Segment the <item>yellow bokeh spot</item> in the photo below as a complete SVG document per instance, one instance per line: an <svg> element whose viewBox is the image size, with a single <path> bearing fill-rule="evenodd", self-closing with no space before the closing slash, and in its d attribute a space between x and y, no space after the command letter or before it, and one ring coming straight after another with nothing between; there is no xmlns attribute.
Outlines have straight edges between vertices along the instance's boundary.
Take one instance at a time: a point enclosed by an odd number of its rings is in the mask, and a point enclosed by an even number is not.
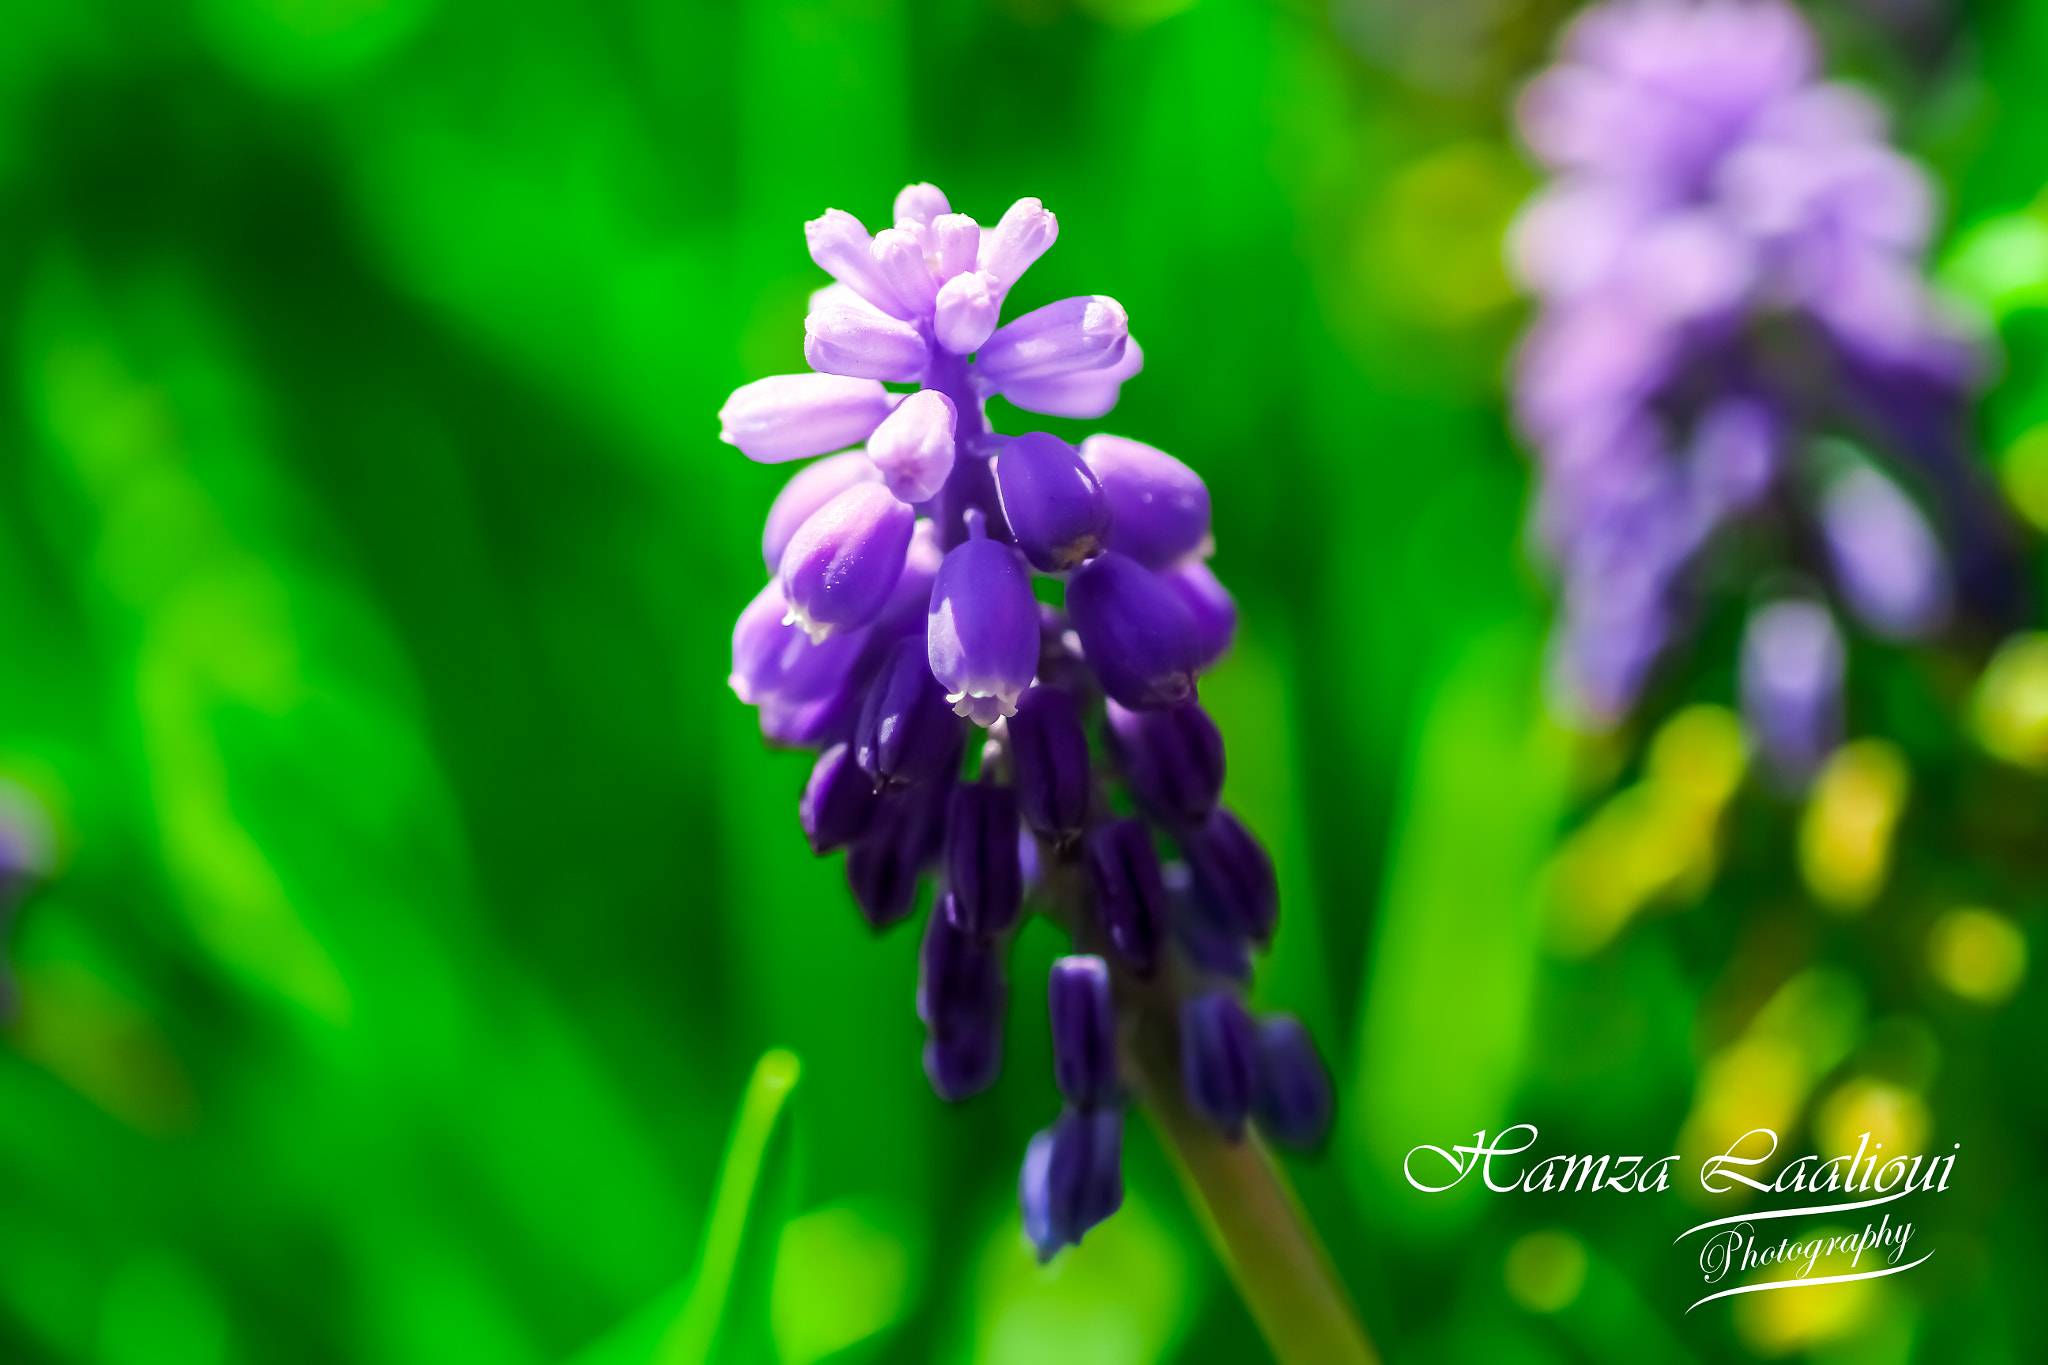
<svg viewBox="0 0 2048 1365"><path fill-rule="evenodd" d="M1881 1304L1882 1286L1868 1280L1828 1284L1809 1284L1742 1295L1733 1300L1732 1313L1736 1334L1753 1355L1772 1360L1839 1342L1860 1332ZM1803 1279L1815 1280L1852 1272L1853 1250L1839 1250L1817 1258ZM1798 1233L1801 1242L1826 1241L1847 1235L1848 1229L1826 1227ZM1796 1278L1786 1269L1774 1266L1751 1277L1752 1283ZM1855 1269L1873 1269L1867 1255Z"/></svg>
<svg viewBox="0 0 2048 1365"><path fill-rule="evenodd" d="M2031 427L2009 447L2000 462L2000 477L2008 499L2027 521L2038 529L2048 530L2048 422Z"/></svg>
<svg viewBox="0 0 2048 1365"><path fill-rule="evenodd" d="M1980 678L1974 700L1974 720L1979 740L1992 755L2021 767L2048 768L2048 634L2028 633L2012 637L2002 645Z"/></svg>
<svg viewBox="0 0 2048 1365"><path fill-rule="evenodd" d="M1929 961L1936 979L1949 990L1964 998L1985 1005L2001 1004L2016 991L2026 973L2028 953L2025 939L2014 923L1988 910L1967 907L1953 910L1938 919L1929 937Z"/></svg>
<svg viewBox="0 0 2048 1365"><path fill-rule="evenodd" d="M1931 1124L1926 1104L1917 1093L1885 1081L1859 1076L1840 1085L1820 1104L1814 1120L1814 1136L1822 1153L1830 1155L1854 1153L1867 1133L1870 1143L1866 1156L1912 1156L1923 1148Z"/></svg>
<svg viewBox="0 0 2048 1365"><path fill-rule="evenodd" d="M1362 244L1369 272L1392 305L1408 319L1445 330L1459 328L1511 302L1516 296L1503 262L1502 237L1526 185L1527 173L1512 157L1491 143L1460 143L1413 161L1394 175Z"/></svg>
<svg viewBox="0 0 2048 1365"><path fill-rule="evenodd" d="M1515 1302L1531 1312L1548 1314L1560 1311L1577 1300L1585 1281L1589 1259L1582 1241L1565 1230L1545 1230L1525 1234L1510 1247L1504 1265L1504 1279L1508 1293Z"/></svg>
<svg viewBox="0 0 2048 1365"><path fill-rule="evenodd" d="M1718 829L1723 808L1739 784L1747 759L1740 722L1725 707L1698 704L1677 713L1662 726L1650 745L1643 780L1614 796L1562 845L1547 872L1551 945L1564 956L1584 956L1604 946L1644 907L1656 901L1683 904L1705 893L1716 870Z"/></svg>
<svg viewBox="0 0 2048 1365"><path fill-rule="evenodd" d="M1813 895L1826 907L1849 912L1864 909L1881 893L1888 873L1893 832L1909 791L1910 776L1903 756L1894 744L1881 739L1862 739L1838 749L1818 775L1798 833L1801 870Z"/></svg>

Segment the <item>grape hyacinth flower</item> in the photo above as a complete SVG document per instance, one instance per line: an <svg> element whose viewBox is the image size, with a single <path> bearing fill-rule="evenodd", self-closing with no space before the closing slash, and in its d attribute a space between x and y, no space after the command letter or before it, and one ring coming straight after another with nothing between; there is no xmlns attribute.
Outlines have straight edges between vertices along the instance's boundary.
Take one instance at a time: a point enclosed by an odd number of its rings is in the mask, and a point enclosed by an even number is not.
<svg viewBox="0 0 2048 1365"><path fill-rule="evenodd" d="M1048 982L1055 1071L1065 1108L1026 1148L1019 1184L1024 1226L1042 1258L1076 1242L1120 1205L1124 1106L1133 1097L1209 1124L1207 1141L1242 1152L1248 1123L1285 1144L1314 1144L1328 1127L1332 1095L1310 1040L1292 1020L1254 1021L1240 995L1252 955L1271 938L1277 906L1273 868L1262 846L1222 801L1224 738L1196 699L1198 676L1228 653L1237 610L1206 561L1213 548L1209 491L1186 464L1136 440L1096 434L1077 447L1043 431L1002 436L990 429L985 402L998 393L1023 410L1083 419L1104 415L1143 362L1121 306L1102 295L1063 300L1002 323L1005 296L1058 235L1054 215L1026 198L985 229L928 185L911 185L879 233L834 209L805 227L813 259L837 281L813 296L804 354L818 374L763 378L736 391L721 412L722 438L759 462L807 459L770 508L761 549L773 576L735 625L731 684L772 743L819 751L797 808L814 853L842 849L857 908L879 930L910 916L930 878L916 1008L926 1028L925 1071L940 1097L958 1101L988 1088L1000 1069L1008 951L1028 910L1054 917L1075 942ZM1041 604L1033 579L1064 579L1064 611Z"/></svg>
<svg viewBox="0 0 2048 1365"><path fill-rule="evenodd" d="M1552 696L1562 714L1596 730L1624 720L1695 613L1715 546L1738 537L1786 548L1794 574L1825 587L1843 613L1887 640L1924 641L1961 616L1997 628L2015 619L2023 592L2009 532L1968 451L1966 404L1980 366L1976 347L1920 275L1935 204L1925 173L1887 143L1882 116L1864 94L1818 79L1816 41L1799 12L1781 0L1609 0L1580 12L1565 33L1557 61L1522 92L1517 115L1523 139L1555 177L1523 208L1509 235L1513 269L1541 306L1514 360L1515 415L1540 458L1533 537L1558 569L1562 601L1551 657Z"/></svg>

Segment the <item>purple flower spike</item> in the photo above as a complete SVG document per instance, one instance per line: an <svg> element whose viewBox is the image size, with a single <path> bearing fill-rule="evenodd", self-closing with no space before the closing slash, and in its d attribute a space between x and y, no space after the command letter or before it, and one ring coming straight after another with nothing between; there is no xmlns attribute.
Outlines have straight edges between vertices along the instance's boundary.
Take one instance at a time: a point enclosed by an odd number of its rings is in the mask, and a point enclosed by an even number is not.
<svg viewBox="0 0 2048 1365"><path fill-rule="evenodd" d="M1007 292L1030 266L1053 244L1057 237L1057 220L1036 198L1024 198L1015 202L992 229L981 235L978 266L994 278L1003 292Z"/></svg>
<svg viewBox="0 0 2048 1365"><path fill-rule="evenodd" d="M893 205L892 219L899 224L907 220L920 224L930 224L937 218L951 212L947 198L934 184L920 182L908 185L897 195Z"/></svg>
<svg viewBox="0 0 2048 1365"><path fill-rule="evenodd" d="M1951 591L1946 565L1937 541L1917 507L1888 479L1869 467L1857 467L1834 482L1821 498L1820 517L1836 581L1852 611L1872 630L1885 637L1901 640L1924 638L1946 622Z"/></svg>
<svg viewBox="0 0 2048 1365"><path fill-rule="evenodd" d="M869 438L867 453L889 491L903 503L923 503L937 494L952 471L955 457L956 408L951 398L935 390L923 390L907 397Z"/></svg>
<svg viewBox="0 0 2048 1365"><path fill-rule="evenodd" d="M1761 749L1783 781L1795 787L1803 785L1837 743L1840 729L1840 693L1844 669L1843 643L1827 608L1810 601L1790 600L1773 603L1751 615L1742 645L1741 686L1744 715Z"/></svg>
<svg viewBox="0 0 2048 1365"><path fill-rule="evenodd" d="M1257 1039L1254 1025L1238 996L1233 991L1217 991L1186 1002L1181 1013L1183 1080L1189 1104L1233 1141L1240 1139L1252 1106L1257 1073Z"/></svg>
<svg viewBox="0 0 2048 1365"><path fill-rule="evenodd" d="M1067 610L1089 664L1094 668L1107 695L1131 709L1144 710L1174 705L1194 695L1199 648L1196 623L1180 596L1158 576L1117 552L1105 552L1076 570L1066 590Z"/></svg>
<svg viewBox="0 0 2048 1365"><path fill-rule="evenodd" d="M739 448L747 457L761 463L779 463L819 455L864 441L900 400L874 380L825 374L778 375L749 383L734 391L719 413L722 440Z"/></svg>
<svg viewBox="0 0 2048 1365"><path fill-rule="evenodd" d="M1319 1145L1329 1128L1333 1107L1331 1083L1310 1034L1297 1018L1282 1014L1260 1021L1257 1026L1257 1071L1254 1106L1260 1127L1276 1141L1302 1150Z"/></svg>
<svg viewBox="0 0 2048 1365"><path fill-rule="evenodd" d="M1212 719L1193 701L1165 710L1134 712L1111 700L1107 704L1107 732L1136 799L1149 812L1168 824L1189 825L1206 820L1220 796L1225 766L1224 742Z"/></svg>
<svg viewBox="0 0 2048 1365"><path fill-rule="evenodd" d="M764 558L771 575L777 571L785 548L805 521L835 496L856 484L877 481L881 475L871 460L860 450L849 450L806 466L793 475L774 500L765 523L762 544Z"/></svg>
<svg viewBox="0 0 2048 1365"><path fill-rule="evenodd" d="M1090 757L1079 709L1070 691L1041 684L1027 689L1007 722L1021 814L1029 826L1050 838L1065 839L1079 833L1085 823L1090 793Z"/></svg>
<svg viewBox="0 0 2048 1365"><path fill-rule="evenodd" d="M799 805L800 822L815 855L823 855L860 837L875 812L877 798L872 780L854 761L851 745L843 741L826 749L816 762Z"/></svg>
<svg viewBox="0 0 2048 1365"><path fill-rule="evenodd" d="M1160 952L1170 928L1170 903L1151 835L1141 820L1125 819L1104 823L1089 833L1086 843L1086 863L1097 919L1120 960L1139 976L1148 978L1157 968Z"/></svg>
<svg viewBox="0 0 2048 1365"><path fill-rule="evenodd" d="M759 705L772 696L788 702L814 701L837 689L852 671L866 642L863 631L840 632L815 645L806 633L787 623L787 604L779 584L771 580L750 603L736 622L733 640L733 667L728 682L743 704Z"/></svg>
<svg viewBox="0 0 2048 1365"><path fill-rule="evenodd" d="M814 370L827 374L893 382L918 382L930 364L930 350L924 337L914 325L869 311L845 307L829 307L811 312L806 318L805 360Z"/></svg>
<svg viewBox="0 0 2048 1365"><path fill-rule="evenodd" d="M1047 380L1074 372L1114 365L1122 358L1129 325L1122 306L1106 296L1082 296L1053 303L1028 313L996 331L980 351L975 368L982 382L1000 389L1012 383Z"/></svg>
<svg viewBox="0 0 2048 1365"><path fill-rule="evenodd" d="M857 763L878 785L905 786L928 783L951 773L957 766L963 746L962 730L924 659L923 642L912 635L891 646L869 688L855 732L854 746Z"/></svg>
<svg viewBox="0 0 2048 1365"><path fill-rule="evenodd" d="M1201 825L1182 831L1179 839L1193 875L1195 897L1222 922L1250 941L1265 942L1273 931L1278 905L1277 879L1270 858L1254 836L1227 807L1217 807Z"/></svg>
<svg viewBox="0 0 2048 1365"><path fill-rule="evenodd" d="M1107 496L1112 518L1110 547L1153 570L1163 570L1191 554L1206 552L1210 542L1211 502L1205 483L1186 465L1153 447L1125 438L1099 434L1087 438L1079 451Z"/></svg>
<svg viewBox="0 0 2048 1365"><path fill-rule="evenodd" d="M975 273L981 232L975 220L967 214L949 213L932 219L930 248L937 261L937 273L941 281L949 283L962 275ZM984 277L991 291L997 289L991 277Z"/></svg>
<svg viewBox="0 0 2048 1365"><path fill-rule="evenodd" d="M1051 416L1091 420L1104 416L1117 405L1122 384L1143 370L1144 356L1136 338L1127 338L1122 359L1107 367L1068 373L1054 378L1006 383L1002 388L1003 396L1020 409Z"/></svg>
<svg viewBox="0 0 2048 1365"><path fill-rule="evenodd" d="M805 224L806 240L814 262L883 313L907 322L918 319L918 310L895 293L873 253L873 240L858 219L837 209L828 209L824 215Z"/></svg>
<svg viewBox="0 0 2048 1365"><path fill-rule="evenodd" d="M956 354L970 354L980 349L995 331L1000 311L1001 297L990 276L984 273L969 272L952 276L939 290L935 304L934 333L941 346Z"/></svg>
<svg viewBox="0 0 2048 1365"><path fill-rule="evenodd" d="M1028 1145L1020 1176L1019 1195L1024 1228L1043 1264L1066 1246L1078 1244L1088 1231L1115 1213L1122 1203L1121 1154L1123 1116L1120 1108L1110 1107L1090 1112L1066 1109L1054 1126L1035 1135Z"/></svg>
<svg viewBox="0 0 2048 1365"><path fill-rule="evenodd" d="M956 1102L987 1088L1000 1070L1002 1030L1007 994L998 949L956 929L946 906L934 906L921 948L917 1004L919 1018L929 1029L924 1059L928 1078L939 1097Z"/></svg>
<svg viewBox="0 0 2048 1365"><path fill-rule="evenodd" d="M882 930L910 915L915 905L919 877L938 857L950 784L944 781L882 793L866 829L847 851L846 876L858 910L873 929Z"/></svg>
<svg viewBox="0 0 2048 1365"><path fill-rule="evenodd" d="M1035 569L1051 573L1068 571L1100 551L1110 535L1110 508L1105 492L1074 447L1049 434L1036 432L1007 439L995 461L994 471L1005 517L1020 549Z"/></svg>
<svg viewBox="0 0 2048 1365"><path fill-rule="evenodd" d="M1233 642L1237 621L1235 602L1206 562L1190 559L1158 575L1187 608L1195 625L1197 671L1208 671L1223 659Z"/></svg>
<svg viewBox="0 0 2048 1365"><path fill-rule="evenodd" d="M981 517L968 513L969 539L949 552L932 589L928 626L928 662L956 712L985 727L1014 712L1017 700L1035 675L1039 650L1038 610L1024 565L1014 550L988 538Z"/></svg>
<svg viewBox="0 0 2048 1365"><path fill-rule="evenodd" d="M807 632L814 641L822 641L837 631L864 626L880 613L901 575L915 524L914 511L879 484L862 482L842 492L812 515L799 529L784 551L778 575L788 607L785 619Z"/></svg>
<svg viewBox="0 0 2048 1365"><path fill-rule="evenodd" d="M1010 931L1021 914L1023 879L1018 837L1020 823L1015 789L983 781L958 785L949 802L946 844L946 864L951 893L945 903L957 929L980 938L991 938Z"/></svg>
<svg viewBox="0 0 2048 1365"><path fill-rule="evenodd" d="M1062 1096L1078 1110L1092 1110L1114 1103L1117 1093L1116 1026L1108 966L1101 957L1076 955L1055 959L1049 978L1049 1011L1053 1044L1055 1078Z"/></svg>

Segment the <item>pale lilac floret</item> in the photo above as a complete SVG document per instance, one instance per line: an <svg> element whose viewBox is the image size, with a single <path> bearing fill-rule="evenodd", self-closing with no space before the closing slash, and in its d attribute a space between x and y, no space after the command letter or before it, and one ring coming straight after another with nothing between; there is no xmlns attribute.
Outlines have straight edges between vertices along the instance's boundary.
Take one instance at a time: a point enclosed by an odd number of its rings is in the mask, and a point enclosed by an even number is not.
<svg viewBox="0 0 2048 1365"><path fill-rule="evenodd" d="M1816 602L1795 599L1776 602L1751 615L1742 645L1741 690L1745 718L1763 753L1784 782L1802 785L1836 745L1840 731L1840 695L1845 664L1841 637L1828 610Z"/></svg>
<svg viewBox="0 0 2048 1365"><path fill-rule="evenodd" d="M1939 544L1919 510L1894 483L1869 467L1855 467L1831 484L1821 497L1820 514L1831 560L1846 603L1864 624L1881 636L1896 639L1924 638L1945 623L1949 602L1949 576Z"/></svg>
<svg viewBox="0 0 2048 1365"><path fill-rule="evenodd" d="M779 463L823 454L863 442L900 400L872 379L822 374L771 376L736 389L720 411L721 439L759 463Z"/></svg>
<svg viewBox="0 0 2048 1365"><path fill-rule="evenodd" d="M957 411L953 400L936 390L924 390L908 396L869 438L867 453L889 491L904 503L924 502L938 493L951 472L955 458Z"/></svg>

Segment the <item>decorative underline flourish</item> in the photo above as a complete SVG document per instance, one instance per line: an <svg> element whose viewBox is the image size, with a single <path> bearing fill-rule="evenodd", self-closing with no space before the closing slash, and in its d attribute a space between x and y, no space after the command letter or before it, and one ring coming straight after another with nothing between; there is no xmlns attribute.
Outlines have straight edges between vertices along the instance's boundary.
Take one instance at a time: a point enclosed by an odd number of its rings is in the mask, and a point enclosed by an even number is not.
<svg viewBox="0 0 2048 1365"><path fill-rule="evenodd" d="M1740 1286L1710 1294L1697 1301L1686 1310L1688 1314L1694 1309L1713 1300L1739 1294L1786 1288L1806 1287L1870 1279L1901 1273L1921 1265L1935 1253L1931 1251L1912 1263L1873 1271L1814 1278L1797 1278ZM1857 1205L1848 1207L1864 1207L1868 1205Z"/></svg>

